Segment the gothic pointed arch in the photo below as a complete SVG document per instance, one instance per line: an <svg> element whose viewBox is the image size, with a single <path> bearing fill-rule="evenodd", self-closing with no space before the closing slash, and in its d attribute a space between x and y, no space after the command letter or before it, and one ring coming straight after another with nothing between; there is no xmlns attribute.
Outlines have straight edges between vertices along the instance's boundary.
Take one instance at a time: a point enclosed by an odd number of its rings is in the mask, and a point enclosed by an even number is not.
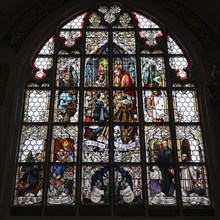
<svg viewBox="0 0 220 220"><path fill-rule="evenodd" d="M17 167L14 190L13 205L15 209L32 207L43 211L44 215L65 210L72 215L82 216L86 212L93 215L99 211L99 215L124 215L124 207L133 215L154 215L156 206L159 210L172 210L174 216L186 208L212 208L212 203L209 184L206 152L196 80L192 69L193 63L183 46L167 28L153 18L137 10L128 8L116 3L101 4L67 19L57 26L56 31L52 32L39 47L33 58L29 79L26 83L17 157Z"/></svg>

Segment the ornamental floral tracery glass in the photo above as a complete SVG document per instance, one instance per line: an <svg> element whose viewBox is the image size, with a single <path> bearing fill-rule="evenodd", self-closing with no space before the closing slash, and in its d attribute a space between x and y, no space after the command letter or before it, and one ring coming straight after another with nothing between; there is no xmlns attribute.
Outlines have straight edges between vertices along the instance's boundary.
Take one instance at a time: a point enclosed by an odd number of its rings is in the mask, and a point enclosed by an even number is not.
<svg viewBox="0 0 220 220"><path fill-rule="evenodd" d="M35 206L39 205L54 206L60 205L85 206L126 206L133 207L146 205L147 207L154 206L211 206L208 182L206 158L201 125L197 93L195 84L191 83L189 71L191 65L189 59L173 37L159 24L139 13L125 9L117 5L102 5L90 12L86 12L59 26L57 31L41 48L33 61L33 82L27 85L20 138L14 199L14 206ZM172 84L171 80L177 82Z"/></svg>

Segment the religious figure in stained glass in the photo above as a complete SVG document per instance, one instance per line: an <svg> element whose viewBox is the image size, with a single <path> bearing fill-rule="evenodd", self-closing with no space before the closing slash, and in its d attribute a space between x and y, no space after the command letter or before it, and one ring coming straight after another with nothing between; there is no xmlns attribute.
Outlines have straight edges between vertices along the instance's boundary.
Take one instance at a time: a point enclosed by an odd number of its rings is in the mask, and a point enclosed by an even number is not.
<svg viewBox="0 0 220 220"><path fill-rule="evenodd" d="M54 150L53 154L54 156L53 161L58 162L74 162L75 160L75 149L74 144L75 144L73 139L67 138L65 139L55 139L54 142Z"/></svg>
<svg viewBox="0 0 220 220"><path fill-rule="evenodd" d="M117 90L114 91L114 107L113 111L114 115L114 121L121 123L131 123L137 121L137 110L136 93L133 89L134 85L133 81L129 73L123 70L121 65L117 64L119 65L115 65L114 74L113 85ZM138 128L137 126L123 124L119 124L114 127L114 142L115 152L114 157L117 162L140 162L140 152ZM134 71L134 67L133 69L129 71ZM135 77L135 74L132 75Z"/></svg>
<svg viewBox="0 0 220 220"><path fill-rule="evenodd" d="M101 123L105 122L108 118L109 116L107 106L105 104L105 94L102 92L100 92L97 97L96 101L95 101L94 118L94 120Z"/></svg>
<svg viewBox="0 0 220 220"><path fill-rule="evenodd" d="M168 142L165 138L162 142L162 144L161 148L158 153L159 154L155 154L154 157L155 161L159 168L162 176L161 183L161 191L167 196L173 196L174 192L174 184L172 179L174 178L173 172L173 157L172 152L168 145Z"/></svg>
<svg viewBox="0 0 220 220"><path fill-rule="evenodd" d="M162 122L167 121L169 120L168 111L168 105L166 91L157 89L155 90L145 90L144 93L144 97L145 111L144 113L145 117L145 121L148 122L152 121L153 122Z"/></svg>
<svg viewBox="0 0 220 220"><path fill-rule="evenodd" d="M192 166L186 165L188 164L186 163L191 161L190 157L191 158L189 154L185 152L185 154L183 151L182 158L182 163L183 163L180 167L180 172L181 180L182 190L184 193L189 195L193 190L194 181L196 178L196 173Z"/></svg>
<svg viewBox="0 0 220 220"><path fill-rule="evenodd" d="M59 116L58 117L60 122L68 122L72 120L75 121L74 116L77 110L77 91L73 90L69 90L67 91L63 91L60 95L58 101L59 102L58 107L58 112Z"/></svg>
<svg viewBox="0 0 220 220"><path fill-rule="evenodd" d="M51 204L55 205L68 204L74 204L75 202L75 169L73 166L67 165L55 165L51 167L49 180L48 199L48 203ZM59 152L58 161L59 161L64 158L64 153Z"/></svg>
<svg viewBox="0 0 220 220"><path fill-rule="evenodd" d="M181 186L182 199L183 203L184 206L195 205L206 205L204 206L210 205L210 200L207 196L206 182L205 167L201 166L199 166L191 165L189 160L186 154L182 154L182 166L181 164L179 168L180 168Z"/></svg>
<svg viewBox="0 0 220 220"><path fill-rule="evenodd" d="M107 123L109 119L108 92L103 90L90 90L85 92L85 100L84 98L85 107L84 122L88 123L95 122L95 124L85 124L84 127L83 151L83 161L88 162L106 162L110 159L108 159L109 127L106 123Z"/></svg>
<svg viewBox="0 0 220 220"><path fill-rule="evenodd" d="M155 166L150 166L149 169L149 192L151 193L149 193L151 197L155 197L156 195L161 196L159 195L163 195L162 192L161 186L162 176L161 172L159 168L160 167L153 165ZM154 204L158 203L158 201L154 199L151 202L155 203Z"/></svg>
<svg viewBox="0 0 220 220"><path fill-rule="evenodd" d="M80 68L80 59L77 57L71 57L69 53L63 53L65 54L60 54L58 58L57 68L56 85L59 86L61 91L64 90L65 90L69 87L77 87L79 86L80 72L79 66ZM75 53L77 53L77 51L72 51Z"/></svg>
<svg viewBox="0 0 220 220"><path fill-rule="evenodd" d="M69 66L64 70L63 78L60 79L60 84L59 82L60 87L65 87L78 86L78 74L74 68L75 67Z"/></svg>
<svg viewBox="0 0 220 220"><path fill-rule="evenodd" d="M206 167L200 164L195 163L197 162L201 163L204 159L203 150L203 145L201 137L201 132L200 127L194 126L176 126L177 138L177 144L180 164L179 162L180 177L181 185L182 200L184 206L197 205L210 205L210 201L208 189L207 178L207 174Z"/></svg>
<svg viewBox="0 0 220 220"><path fill-rule="evenodd" d="M154 205L172 205L176 204L175 191L175 187L174 160L174 156L170 139L170 131L168 126L162 126L155 125L151 126L145 126L145 132L146 150L147 156L146 160L148 163L147 167L148 181L148 196L149 204Z"/></svg>
<svg viewBox="0 0 220 220"><path fill-rule="evenodd" d="M94 58L87 59L85 69L85 85L89 87L106 87L108 84L109 77L108 74L108 59L104 57L100 59L101 58L97 58L93 57Z"/></svg>
<svg viewBox="0 0 220 220"><path fill-rule="evenodd" d="M17 193L17 199L15 199L15 203L19 205L24 205L29 204L27 205L34 204L38 204L42 201L43 187L43 169L42 165L37 164L42 161L42 155L41 153L37 153L33 156L31 151L30 151L25 163L34 163L32 164L20 166L18 172Z"/></svg>
<svg viewBox="0 0 220 220"><path fill-rule="evenodd" d="M108 97L109 95L107 91L103 90L89 90L85 92L85 96L84 100L85 104L85 110L84 121L87 122L106 122L108 119L109 115L108 110L109 112Z"/></svg>
<svg viewBox="0 0 220 220"><path fill-rule="evenodd" d="M114 71L114 78L113 83L114 87L122 89L121 91L116 90L114 96L114 102L115 106L114 111L114 119L115 121L126 122L133 122L137 120L137 112L135 92L134 90L123 90L124 87L125 88L131 89L134 85L130 75L125 71L122 70L122 66L120 65L116 65Z"/></svg>
<svg viewBox="0 0 220 220"><path fill-rule="evenodd" d="M150 19L138 13L123 9L117 5L106 6L102 5L96 10L82 14L59 26L57 33L50 38L41 48L33 63L33 77L41 83L55 62L57 66L53 69L56 81L39 85L32 83L27 86L24 107L24 115L20 141L15 192L14 204L23 206L34 205L58 205L76 205L78 196L81 195L79 207L83 209L86 205L123 206L141 206L145 203L143 199L148 197L147 206L176 206L178 195L182 200L183 206L209 206L211 202L208 183L206 162L201 129L196 88L190 81L188 70L190 64L183 51L172 37L163 33L167 31ZM174 69L176 74L175 79L183 83L170 84L169 68ZM62 48L55 57L54 50L57 38L61 44ZM146 175L146 183L142 180L142 175ZM181 193L176 190L178 183ZM179 175L179 183L175 179ZM81 184L76 180L80 178Z"/></svg>

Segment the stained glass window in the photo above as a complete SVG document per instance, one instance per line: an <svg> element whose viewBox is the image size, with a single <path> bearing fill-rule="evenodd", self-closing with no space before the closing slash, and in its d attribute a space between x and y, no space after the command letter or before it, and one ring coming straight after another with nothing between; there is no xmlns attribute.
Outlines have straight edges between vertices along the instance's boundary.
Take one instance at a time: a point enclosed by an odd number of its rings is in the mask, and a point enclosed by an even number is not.
<svg viewBox="0 0 220 220"><path fill-rule="evenodd" d="M142 210L143 215L152 207L176 207L180 209L187 207L211 207L211 201L208 180L208 171L198 97L196 84L192 79L190 59L178 41L161 24L142 14L114 4L110 6L103 5L78 15L58 26L57 31L41 46L32 62L33 66L33 82L27 84L25 91L22 123L18 150L17 169L13 205L17 207L41 206L53 208L60 207L71 207L77 215L83 215L83 210L98 210L101 206L107 215L119 213L121 208L128 207L132 210Z"/></svg>

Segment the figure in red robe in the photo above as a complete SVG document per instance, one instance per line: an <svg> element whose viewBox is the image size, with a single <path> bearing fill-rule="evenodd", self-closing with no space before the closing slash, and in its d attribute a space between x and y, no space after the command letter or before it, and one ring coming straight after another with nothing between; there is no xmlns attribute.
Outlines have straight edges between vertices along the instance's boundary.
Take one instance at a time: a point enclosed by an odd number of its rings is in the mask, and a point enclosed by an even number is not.
<svg viewBox="0 0 220 220"><path fill-rule="evenodd" d="M126 88L128 89L124 90L120 91L124 94L126 94L128 98L132 100L133 110L133 114L136 115L137 113L136 102L135 91L133 90L134 84L130 76L126 71L122 70L122 66L120 65L115 65L114 73L115 79L114 77L113 83L114 87Z"/></svg>

